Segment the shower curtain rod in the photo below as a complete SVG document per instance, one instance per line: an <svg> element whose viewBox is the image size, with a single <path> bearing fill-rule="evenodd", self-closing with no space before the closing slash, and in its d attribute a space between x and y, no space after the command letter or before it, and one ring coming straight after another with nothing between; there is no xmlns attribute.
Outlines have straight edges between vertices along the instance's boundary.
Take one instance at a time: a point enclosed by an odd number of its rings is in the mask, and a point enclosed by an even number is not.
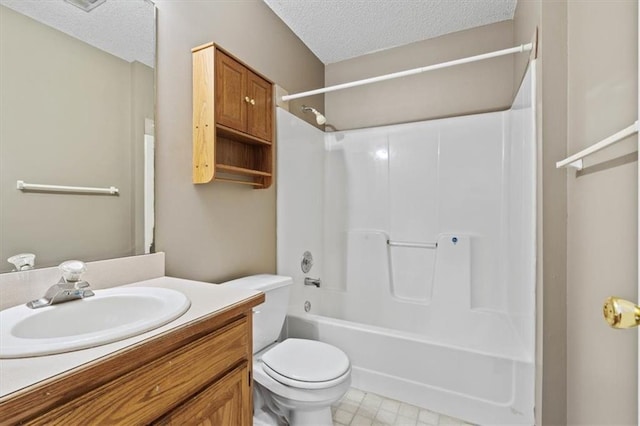
<svg viewBox="0 0 640 426"><path fill-rule="evenodd" d="M403 71L341 84L299 93L295 94L287 95L281 97L281 101L287 101L304 97L331 92L344 89L393 79L449 67L478 61L507 55L516 53L520 53L533 50L534 46L532 42L515 47L487 53L460 59Z"/></svg>

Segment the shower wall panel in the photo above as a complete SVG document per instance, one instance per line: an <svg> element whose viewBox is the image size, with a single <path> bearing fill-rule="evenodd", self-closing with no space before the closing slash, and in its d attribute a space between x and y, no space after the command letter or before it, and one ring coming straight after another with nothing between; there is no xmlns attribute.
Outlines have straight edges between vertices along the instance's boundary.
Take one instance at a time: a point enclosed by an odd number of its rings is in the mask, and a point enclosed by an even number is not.
<svg viewBox="0 0 640 426"><path fill-rule="evenodd" d="M324 133L313 126L303 121L281 108L277 108L277 186L278 190L277 203L277 217L278 221L277 236L277 271L292 276L297 284L295 289L301 292L313 290L309 288L301 288L304 277L300 264L304 252L309 251L313 254L314 263L307 276L321 277L323 262L323 229L324 201ZM297 298L293 297L291 303Z"/></svg>
<svg viewBox="0 0 640 426"><path fill-rule="evenodd" d="M501 277L506 284L507 312L527 353L533 353L535 345L534 323L535 313L535 278L536 258L535 247L536 175L535 160L536 156L534 112L533 100L535 92L535 66L530 66L521 85L509 114L507 136L508 143L505 143L505 194L507 200L503 216L506 229L502 257L508 261L501 263Z"/></svg>
<svg viewBox="0 0 640 426"><path fill-rule="evenodd" d="M327 176L325 208L332 213L325 218L325 238L329 241L349 241L351 232L385 233L390 241L424 243L435 243L440 234L463 234L471 237L471 307L504 310L506 303L505 281L499 279L498 271L501 258L504 227L503 205L506 201L504 195L503 137L506 112L495 113L329 134L327 168L333 172ZM389 247L390 271L386 287L392 296L415 303L428 303L431 298L436 250L421 248ZM362 263L363 252L351 250L348 244L330 246L334 253L342 247L347 251L340 261L327 263L325 272L332 277L329 285L341 289L355 284L345 272ZM341 210L336 206L342 206L343 217L335 213ZM379 244L379 239L371 239L371 244Z"/></svg>
<svg viewBox="0 0 640 426"><path fill-rule="evenodd" d="M323 133L283 111L278 110L278 271L296 278L291 304L300 310L306 300L321 301L312 311L332 317L430 335L446 335L437 325L436 313L453 306L434 306L434 295L451 290L463 298L457 306L467 306L460 316L496 327L495 322L506 321L509 329L491 341L498 347L514 347L514 357L528 359L533 352L533 339L535 255L535 153L532 98L532 76L527 73L512 109L505 111L352 131ZM300 269L299 262L305 249L313 252L316 264L306 276L322 279L321 290L301 285L305 276ZM450 251L441 244L456 244L454 240L468 242L469 255L463 255L461 249ZM458 261L457 270L469 271L467 275L445 274L437 269ZM394 243L440 244L437 248L393 246ZM450 343L469 346L464 333L454 338L445 337Z"/></svg>

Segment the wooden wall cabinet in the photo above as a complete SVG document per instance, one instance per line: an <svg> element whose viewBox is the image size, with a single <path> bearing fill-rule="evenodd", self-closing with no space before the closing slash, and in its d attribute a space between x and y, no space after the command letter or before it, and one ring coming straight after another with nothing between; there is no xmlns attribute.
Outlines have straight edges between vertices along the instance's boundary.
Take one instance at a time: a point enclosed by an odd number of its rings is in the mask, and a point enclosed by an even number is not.
<svg viewBox="0 0 640 426"><path fill-rule="evenodd" d="M230 308L226 312L218 313L106 358L76 369L51 381L28 388L16 396L0 401L0 424L59 425L88 425L93 424L126 425L150 424L163 425L251 425L253 420L252 409L252 318L251 309L264 301L264 295L260 294Z"/></svg>
<svg viewBox="0 0 640 426"><path fill-rule="evenodd" d="M272 183L272 155L274 135L274 118L273 83L256 72L212 42L192 49L193 61L193 183L206 183L214 180L227 181L251 185L257 188L268 188Z"/></svg>

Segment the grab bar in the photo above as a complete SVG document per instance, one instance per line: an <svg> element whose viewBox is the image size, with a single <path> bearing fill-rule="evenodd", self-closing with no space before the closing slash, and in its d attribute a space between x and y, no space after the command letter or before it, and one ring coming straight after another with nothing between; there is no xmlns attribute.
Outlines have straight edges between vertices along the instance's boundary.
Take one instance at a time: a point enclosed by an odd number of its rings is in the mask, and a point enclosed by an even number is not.
<svg viewBox="0 0 640 426"><path fill-rule="evenodd" d="M437 243L423 243L413 242L395 241L387 240L387 244L388 246L399 247L410 247L417 248L436 249L437 247Z"/></svg>
<svg viewBox="0 0 640 426"><path fill-rule="evenodd" d="M16 187L18 190L25 191L30 191L28 190L37 191L60 192L83 193L92 193L99 194L118 195L119 193L119 189L112 186L108 188L87 187L71 186L47 185L26 183L18 179Z"/></svg>

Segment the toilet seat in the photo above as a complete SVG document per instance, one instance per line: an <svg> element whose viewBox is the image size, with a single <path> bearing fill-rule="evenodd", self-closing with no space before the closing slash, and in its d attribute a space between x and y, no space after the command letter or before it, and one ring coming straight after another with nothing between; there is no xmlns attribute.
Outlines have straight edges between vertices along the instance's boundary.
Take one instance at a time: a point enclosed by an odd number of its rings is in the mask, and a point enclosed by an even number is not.
<svg viewBox="0 0 640 426"><path fill-rule="evenodd" d="M337 378L321 382L300 381L289 378L274 371L265 364L263 364L263 369L268 376L285 385L296 388L312 390L317 389L326 389L338 385L350 376L351 371L350 369L341 376Z"/></svg>
<svg viewBox="0 0 640 426"><path fill-rule="evenodd" d="M277 345L262 355L263 368L266 374L282 384L302 389L322 389L334 386L348 378L351 370L349 359L343 351L331 345L318 341L290 338Z"/></svg>

